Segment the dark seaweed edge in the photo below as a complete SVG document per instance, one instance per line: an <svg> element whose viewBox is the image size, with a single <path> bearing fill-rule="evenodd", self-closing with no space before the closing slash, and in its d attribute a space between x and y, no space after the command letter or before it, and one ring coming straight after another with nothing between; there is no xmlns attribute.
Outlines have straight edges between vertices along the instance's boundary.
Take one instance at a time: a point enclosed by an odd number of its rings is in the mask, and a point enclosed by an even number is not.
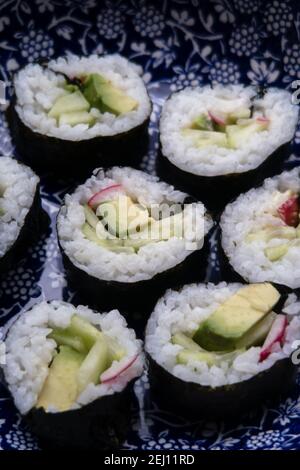
<svg viewBox="0 0 300 470"><path fill-rule="evenodd" d="M4 275L11 268L22 258L28 248L36 243L39 239L42 233L45 231L49 224L49 217L42 207L40 193L40 185L38 182L32 204L24 220L23 226L19 232L17 239L0 260L0 276Z"/></svg>
<svg viewBox="0 0 300 470"><path fill-rule="evenodd" d="M185 381L176 377L159 364L147 353L147 357L149 365L149 376L152 398L163 407L190 419L199 419L206 418L219 420L236 418L272 400L277 400L284 397L292 390L296 383L296 378L298 369L289 358L279 360L270 368L248 379L234 384L222 386L215 388Z"/></svg>

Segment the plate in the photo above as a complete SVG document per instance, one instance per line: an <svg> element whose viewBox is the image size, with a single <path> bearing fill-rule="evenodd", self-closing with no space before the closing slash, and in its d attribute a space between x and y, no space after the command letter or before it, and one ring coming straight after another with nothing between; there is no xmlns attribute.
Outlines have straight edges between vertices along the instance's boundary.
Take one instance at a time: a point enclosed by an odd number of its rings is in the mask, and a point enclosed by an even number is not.
<svg viewBox="0 0 300 470"><path fill-rule="evenodd" d="M11 75L23 64L68 53L85 54L118 52L139 64L143 69L143 76L154 103L150 129L151 142L148 154L142 159L141 168L151 173L155 173L155 161L158 145L158 122L161 105L170 92L186 86L194 86L209 82L226 84L242 82L257 85L291 88L293 81L300 79L300 11L296 1L228 0L212 0L208 2L197 0L163 0L159 2L138 1L54 0L37 0L33 2L22 0L16 2L7 1L0 4L0 51L1 55L0 74L5 81L10 81ZM150 398L146 373L136 384L138 405L132 416L132 427L124 448L129 449L166 450L239 449L300 449L300 380L298 391L275 407L263 407L239 421L225 424L206 421L188 422L159 408ZM43 205L51 217L51 229L28 253L26 258L10 272L0 285L0 324L4 325L9 319L20 311L43 299L61 299L76 302L76 294L68 289L57 244L54 227L56 215L64 194L71 188L50 182L45 179L42 183ZM23 423L5 389L0 388L0 449L30 450L38 448L37 442ZM215 237L212 237L210 262L207 274L209 280L221 280ZM0 153L10 155L14 151L3 115L0 115ZM300 164L300 125L298 127L291 156L284 167L289 168Z"/></svg>

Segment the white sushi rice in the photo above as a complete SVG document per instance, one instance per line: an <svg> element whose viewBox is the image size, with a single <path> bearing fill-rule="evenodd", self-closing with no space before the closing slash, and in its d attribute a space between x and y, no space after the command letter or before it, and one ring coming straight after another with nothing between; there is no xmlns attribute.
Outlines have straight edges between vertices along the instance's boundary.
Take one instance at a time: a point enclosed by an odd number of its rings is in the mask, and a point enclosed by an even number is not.
<svg viewBox="0 0 300 470"><path fill-rule="evenodd" d="M270 155L283 144L289 142L294 136L298 119L298 107L292 104L292 95L287 91L274 88L270 88L262 99L255 98L256 92L254 87L246 87L242 85L233 85L225 86L219 85L213 88L207 86L196 88L187 88L172 95L166 102L163 108L160 125L162 152L175 166L182 170L196 175L211 176L245 172L257 168ZM255 133L240 149L232 149L224 148L213 145L202 148L197 148L190 139L182 134L182 129L189 126L198 116L209 111L229 113L243 107L249 108L254 105L254 117L263 113L271 122L268 130Z"/></svg>
<svg viewBox="0 0 300 470"><path fill-rule="evenodd" d="M225 360L218 365L208 366L205 362L191 361L186 365L176 364L176 355L183 349L180 345L172 344L171 336L179 332L192 333L199 327L200 323L207 319L222 303L241 288L243 284L227 284L223 282L217 285L203 284L186 286L179 291L168 290L158 303L148 322L145 341L145 349L155 361L173 375L185 381L197 383L203 386L217 387L244 381L263 371L268 369L279 360L289 357L294 349L295 341L300 339L300 308L297 315L290 317L290 322L287 328L285 343L283 347L275 348L268 358L262 362L259 362L261 347L252 347L237 356L231 365Z"/></svg>
<svg viewBox="0 0 300 470"><path fill-rule="evenodd" d="M112 367L119 367L122 362L126 363L128 359L133 358L138 354L137 358L128 369L123 372L118 379L105 384L89 384L79 396L72 407L74 409L81 407L103 396L122 391L133 378L140 376L143 370L144 359L141 350L141 341L136 339L134 330L128 328L125 320L116 309L108 313L97 314L85 306L76 306L60 301L53 301L48 303L44 301L36 305L30 310L20 315L10 328L5 341L6 349L6 363L3 367L5 378L17 408L23 414L28 413L36 404L44 383L48 375L49 365L52 360L56 347L56 342L52 339L47 338L54 327L67 328L74 313L84 318L97 327L108 336L118 341L119 345L126 351L126 356L119 361L114 361ZM54 408L46 411L56 412Z"/></svg>
<svg viewBox="0 0 300 470"><path fill-rule="evenodd" d="M264 253L268 243L264 240L256 240L250 243L247 240L247 236L264 228L268 225L283 225L277 214L278 207L287 200L286 190L290 190L300 194L300 170L296 168L275 177L266 179L262 186L239 196L235 201L227 206L221 218L222 240L222 245L226 255L235 271L239 273L246 281L254 282L270 281L285 285L291 288L300 288L300 245L291 247L286 255L276 261L270 261ZM271 246L276 246L285 242L281 239L274 239Z"/></svg>
<svg viewBox="0 0 300 470"><path fill-rule="evenodd" d="M14 80L15 91L17 99L16 110L23 123L34 131L45 135L52 136L67 140L76 141L93 138L99 136L111 136L128 131L140 125L149 117L151 110L151 103L141 76L141 69L121 56L115 54L101 57L96 55L92 55L88 57L80 57L72 55L49 61L47 69L37 64L30 64L26 66L17 73ZM87 124L79 124L72 126L66 124L58 126L56 120L48 116L49 111L58 97L64 94L63 86L66 82L61 72L72 78L93 73L99 73L127 95L138 101L137 109L125 114L117 116L107 112L102 114L94 107L91 111L97 122L89 128Z"/></svg>
<svg viewBox="0 0 300 470"><path fill-rule="evenodd" d="M58 216L57 225L59 241L64 251L75 266L95 277L105 280L113 280L121 282L133 282L150 279L156 274L167 270L181 263L191 252L189 240L177 238L173 238L169 240L150 243L140 248L138 252L133 254L121 253L116 253L104 248L85 238L82 232L82 227L85 221L83 205L95 194L100 190L114 184L121 184L125 190L126 194L146 207L164 202L173 203L182 203L187 195L174 189L174 187L160 181L155 177L134 169L114 167L105 173L101 170L95 170L94 175L82 185L78 187L74 193L66 196L64 205ZM206 213L204 205L200 202L196 205L198 226L193 232L197 237L197 241L202 240L212 226L212 221ZM191 207L186 206L184 210L184 216L188 217Z"/></svg>
<svg viewBox="0 0 300 470"><path fill-rule="evenodd" d="M0 156L0 245L0 258L4 256L7 251L11 248L17 239L26 217L32 205L36 191L39 179L30 168L17 162L17 161L9 157Z"/></svg>

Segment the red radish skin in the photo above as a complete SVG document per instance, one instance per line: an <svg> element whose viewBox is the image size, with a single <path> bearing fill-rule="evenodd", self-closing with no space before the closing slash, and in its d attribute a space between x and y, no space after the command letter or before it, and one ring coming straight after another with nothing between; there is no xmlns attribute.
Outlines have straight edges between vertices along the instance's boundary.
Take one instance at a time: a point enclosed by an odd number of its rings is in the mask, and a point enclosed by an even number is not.
<svg viewBox="0 0 300 470"><path fill-rule="evenodd" d="M288 323L287 316L279 314L274 321L270 331L262 347L260 355L260 362L262 362L271 354L273 346L277 343L284 344L286 330Z"/></svg>
<svg viewBox="0 0 300 470"><path fill-rule="evenodd" d="M104 198L108 196L110 194L109 193L117 191L121 189L123 185L117 184L113 185L112 185L98 192L90 198L88 202L88 206L94 209L96 207L104 200Z"/></svg>
<svg viewBox="0 0 300 470"><path fill-rule="evenodd" d="M112 372L109 369L102 373L100 377L100 382L105 384L113 381L119 377L122 374L135 362L139 355L137 354L132 358L130 359L126 365L122 366L122 368L116 371Z"/></svg>
<svg viewBox="0 0 300 470"><path fill-rule="evenodd" d="M259 122L264 123L268 123L271 121L267 118L263 117L258 117L257 120Z"/></svg>
<svg viewBox="0 0 300 470"><path fill-rule="evenodd" d="M299 213L300 211L299 200L298 196L293 196L280 206L278 210L278 213L280 217L285 223L286 225L294 227L297 227L299 223Z"/></svg>
<svg viewBox="0 0 300 470"><path fill-rule="evenodd" d="M224 117L219 115L214 114L214 113L209 111L208 114L212 121L219 125L224 126L226 125L226 121Z"/></svg>

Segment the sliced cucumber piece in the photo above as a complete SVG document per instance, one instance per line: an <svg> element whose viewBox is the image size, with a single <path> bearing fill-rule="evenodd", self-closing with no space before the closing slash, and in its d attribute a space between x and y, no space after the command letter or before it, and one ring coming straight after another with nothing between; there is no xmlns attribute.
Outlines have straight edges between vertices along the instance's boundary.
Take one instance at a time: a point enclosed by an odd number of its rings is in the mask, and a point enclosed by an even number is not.
<svg viewBox="0 0 300 470"><path fill-rule="evenodd" d="M100 375L110 366L108 345L103 335L99 338L98 338L90 350L88 354L82 363L77 373L77 378L78 390L80 394L90 383L96 384L100 383Z"/></svg>
<svg viewBox="0 0 300 470"><path fill-rule="evenodd" d="M95 229L99 223L99 219L98 218L92 209L86 204L82 207L84 207L84 211L86 220L89 225Z"/></svg>
<svg viewBox="0 0 300 470"><path fill-rule="evenodd" d="M49 338L53 339L59 346L63 345L68 346L77 351L81 353L86 354L87 352L87 348L83 340L80 336L74 336L67 331L66 329L54 328L53 330L48 337Z"/></svg>
<svg viewBox="0 0 300 470"><path fill-rule="evenodd" d="M47 116L57 119L63 114L83 111L87 111L90 109L90 105L83 95L79 90L75 92L66 94L58 98L50 110Z"/></svg>
<svg viewBox="0 0 300 470"><path fill-rule="evenodd" d="M226 126L226 135L227 133L229 147L234 148L238 148L244 145L244 143L256 133L266 130L268 127L268 123L259 121L254 119L247 125L230 125Z"/></svg>
<svg viewBox="0 0 300 470"><path fill-rule="evenodd" d="M72 112L64 113L60 115L58 121L59 125L67 125L74 126L78 124L87 124L91 126L95 123L95 119L89 112L85 111L75 111L77 112Z"/></svg>
<svg viewBox="0 0 300 470"><path fill-rule="evenodd" d="M96 328L96 327L92 325L86 320L78 315L74 314L71 319L70 325L67 329L69 334L75 337L80 337L83 341L87 348L90 349L97 340L98 339L103 337L103 333Z"/></svg>
<svg viewBox="0 0 300 470"><path fill-rule="evenodd" d="M113 360L120 361L126 354L126 352L124 348L120 346L120 345L117 340L114 339L107 335L106 334L105 338L107 342L110 356L111 363Z"/></svg>
<svg viewBox="0 0 300 470"><path fill-rule="evenodd" d="M201 347L194 341L190 338L184 334L179 332L179 333L174 334L171 339L171 343L179 345L188 350L196 352L203 351Z"/></svg>
<svg viewBox="0 0 300 470"><path fill-rule="evenodd" d="M216 355L212 353L203 351L202 351L181 350L177 355L177 363L185 365L189 363L188 362L192 361L203 362L207 364L210 367L216 364L217 360L216 359Z"/></svg>
<svg viewBox="0 0 300 470"><path fill-rule="evenodd" d="M205 147L214 145L222 147L228 147L227 137L224 132L206 131L197 130L191 129L183 129L182 132L183 136L192 140L195 146L200 147Z"/></svg>

